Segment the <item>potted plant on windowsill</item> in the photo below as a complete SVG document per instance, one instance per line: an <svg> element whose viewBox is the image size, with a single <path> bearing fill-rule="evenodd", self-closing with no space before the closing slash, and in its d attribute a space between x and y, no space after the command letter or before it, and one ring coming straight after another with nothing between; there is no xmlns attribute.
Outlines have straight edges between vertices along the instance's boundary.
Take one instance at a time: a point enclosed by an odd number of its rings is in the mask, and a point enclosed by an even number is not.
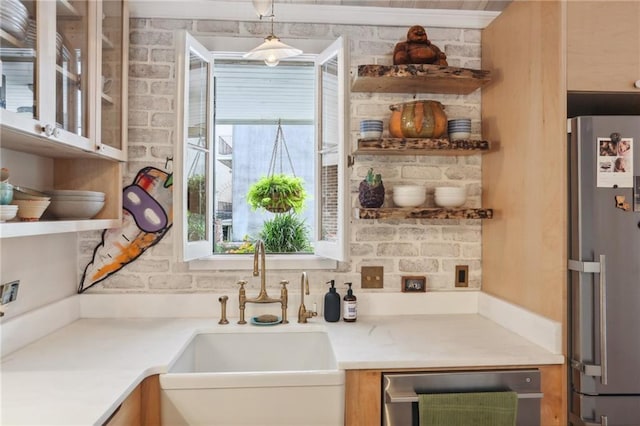
<svg viewBox="0 0 640 426"><path fill-rule="evenodd" d="M297 176L282 174L274 174L261 178L250 187L247 193L247 201L254 210L262 208L273 213L283 213L292 210L297 213L302 211L306 197L306 193L303 186L303 180Z"/></svg>

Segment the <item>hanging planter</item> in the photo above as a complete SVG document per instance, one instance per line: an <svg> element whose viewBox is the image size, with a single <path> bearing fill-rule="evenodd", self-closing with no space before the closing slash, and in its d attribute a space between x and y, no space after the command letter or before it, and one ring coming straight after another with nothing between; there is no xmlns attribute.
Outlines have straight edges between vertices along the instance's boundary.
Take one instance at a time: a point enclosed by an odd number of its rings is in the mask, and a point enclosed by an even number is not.
<svg viewBox="0 0 640 426"><path fill-rule="evenodd" d="M303 208L306 195L301 178L289 175L280 174L267 176L260 179L251 186L247 194L247 201L254 210L261 208L274 213L283 213L292 210L298 214Z"/></svg>
<svg viewBox="0 0 640 426"><path fill-rule="evenodd" d="M292 210L296 213L300 213L302 211L306 197L302 179L296 176L293 167L286 144L280 121L279 121L270 164L268 175L260 179L252 185L250 187L247 194L247 200L252 209L263 209L275 213L285 213ZM288 160L291 170L291 174L286 174L282 172L282 160L285 154ZM279 173L275 173L276 165L279 160Z"/></svg>

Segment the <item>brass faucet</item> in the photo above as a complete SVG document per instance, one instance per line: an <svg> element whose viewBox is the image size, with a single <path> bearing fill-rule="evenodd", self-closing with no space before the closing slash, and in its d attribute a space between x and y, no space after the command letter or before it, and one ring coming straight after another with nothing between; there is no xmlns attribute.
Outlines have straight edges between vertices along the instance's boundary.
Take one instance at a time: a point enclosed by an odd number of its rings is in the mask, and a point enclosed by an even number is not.
<svg viewBox="0 0 640 426"><path fill-rule="evenodd" d="M282 324L288 323L287 316L287 311L288 295L286 286L289 282L286 280L280 280L281 290L280 298L272 298L268 296L266 289L266 259L264 244L262 240L258 240L255 244L253 267L253 276L260 276L260 280L261 286L259 294L256 298L247 298L244 286L248 283L243 280L237 281L240 286L239 293L239 298L240 318L237 324L246 324L245 317L244 319L246 303L280 303L282 311Z"/></svg>
<svg viewBox="0 0 640 426"><path fill-rule="evenodd" d="M301 301L298 312L298 323L307 323L307 319L317 315L317 312L313 311L307 311L307 310L304 304L304 294L308 295L310 294L308 278L306 272L302 272L300 284L301 284Z"/></svg>

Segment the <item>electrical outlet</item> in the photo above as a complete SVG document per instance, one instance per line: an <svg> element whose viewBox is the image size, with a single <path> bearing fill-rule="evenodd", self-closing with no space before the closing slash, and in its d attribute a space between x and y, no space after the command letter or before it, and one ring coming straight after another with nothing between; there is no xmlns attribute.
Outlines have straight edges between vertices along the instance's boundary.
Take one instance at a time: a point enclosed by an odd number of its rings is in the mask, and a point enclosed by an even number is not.
<svg viewBox="0 0 640 426"><path fill-rule="evenodd" d="M468 265L456 265L455 272L455 287L468 287L468 279L469 281L468 272Z"/></svg>
<svg viewBox="0 0 640 426"><path fill-rule="evenodd" d="M383 282L384 268L381 266L362 266L361 269L361 288L383 288Z"/></svg>
<svg viewBox="0 0 640 426"><path fill-rule="evenodd" d="M15 300L16 300L18 291L19 284L19 280L3 284L0 289L0 305L4 305Z"/></svg>

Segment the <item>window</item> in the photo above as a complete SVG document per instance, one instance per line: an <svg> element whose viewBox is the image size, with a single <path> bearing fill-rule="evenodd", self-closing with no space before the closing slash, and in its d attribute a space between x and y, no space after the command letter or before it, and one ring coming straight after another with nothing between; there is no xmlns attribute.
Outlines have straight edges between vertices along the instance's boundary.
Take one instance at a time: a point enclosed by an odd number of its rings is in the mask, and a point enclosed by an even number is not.
<svg viewBox="0 0 640 426"><path fill-rule="evenodd" d="M214 69L215 91L215 135L216 141L214 167L214 254L230 254L252 250L246 239L264 239L267 252L313 252L314 219L314 152L315 70L313 62L301 62L283 63L276 67L268 67L262 62L250 62L238 60L216 60ZM253 208L249 203L248 192L259 179L276 175L302 179L307 197L300 212L273 213L261 208ZM281 238L281 233L292 234L290 239Z"/></svg>
<svg viewBox="0 0 640 426"><path fill-rule="evenodd" d="M244 239L267 238L270 225L276 229L297 229L296 224L301 223L306 227L308 244L293 250L271 250L275 252L287 251L289 262L294 255L296 268L309 267L299 263L301 259L324 259L344 260L346 256L346 197L345 94L346 85L343 40L339 39L313 61L282 62L275 68L235 59L216 59L214 68L211 55L190 36L185 34L184 53L178 55L177 63L179 87L183 88L178 100L184 109L179 116L178 136L181 143L175 172L177 181L175 198L176 214L175 223L182 241L181 260L200 260L189 263L193 269L244 269L243 264L252 259L242 253L254 253L251 245ZM275 214L252 209L247 200L249 189L260 177L280 173L302 178L308 199L303 211ZM285 256L269 254L270 267L282 268L283 263L273 263ZM215 100L210 89L215 75ZM207 68L207 73L204 79L201 70ZM320 262L325 268L334 264ZM271 231L274 236L284 233Z"/></svg>

